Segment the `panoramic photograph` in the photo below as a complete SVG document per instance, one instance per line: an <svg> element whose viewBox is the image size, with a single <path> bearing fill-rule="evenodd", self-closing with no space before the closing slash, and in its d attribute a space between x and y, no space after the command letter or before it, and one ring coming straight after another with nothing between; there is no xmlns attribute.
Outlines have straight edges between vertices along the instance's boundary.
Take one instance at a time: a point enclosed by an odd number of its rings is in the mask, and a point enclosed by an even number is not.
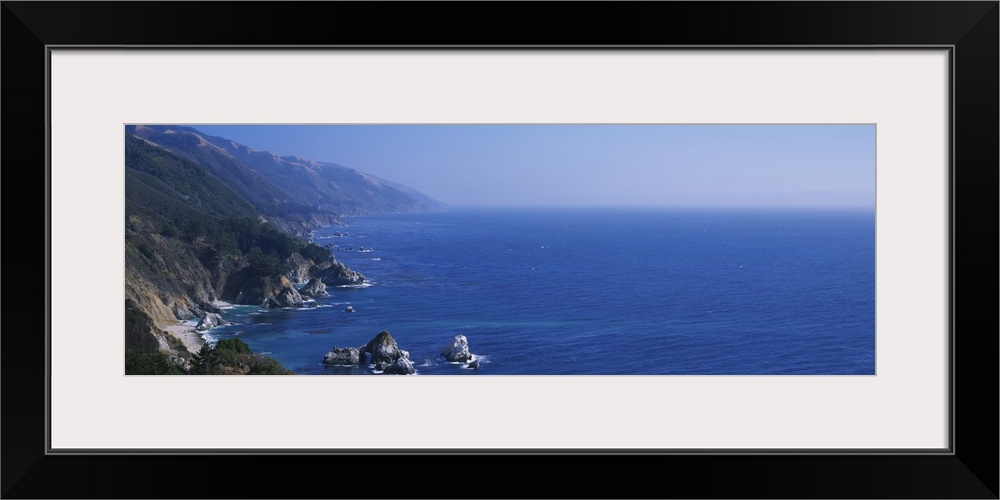
<svg viewBox="0 0 1000 500"><path fill-rule="evenodd" d="M124 127L125 228L124 374L137 375L875 375L875 313L876 128L874 124L645 124L283 125L129 124Z"/></svg>

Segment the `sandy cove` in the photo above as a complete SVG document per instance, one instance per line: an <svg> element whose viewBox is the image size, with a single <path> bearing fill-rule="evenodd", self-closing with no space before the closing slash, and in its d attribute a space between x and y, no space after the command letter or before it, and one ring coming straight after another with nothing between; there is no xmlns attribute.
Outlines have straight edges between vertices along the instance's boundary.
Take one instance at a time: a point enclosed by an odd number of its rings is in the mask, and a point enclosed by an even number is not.
<svg viewBox="0 0 1000 500"><path fill-rule="evenodd" d="M196 320L194 323L181 321L178 321L173 324L160 326L160 328L175 338L182 342L185 347L192 353L198 353L202 347L206 342L203 336L195 328ZM221 301L213 301L213 305L220 308L233 306L232 304Z"/></svg>
<svg viewBox="0 0 1000 500"><path fill-rule="evenodd" d="M192 353L197 353L205 343L205 341L201 334L197 332L194 326L189 324L185 324L181 321L176 324L163 326L161 328L166 332L183 343L186 348Z"/></svg>

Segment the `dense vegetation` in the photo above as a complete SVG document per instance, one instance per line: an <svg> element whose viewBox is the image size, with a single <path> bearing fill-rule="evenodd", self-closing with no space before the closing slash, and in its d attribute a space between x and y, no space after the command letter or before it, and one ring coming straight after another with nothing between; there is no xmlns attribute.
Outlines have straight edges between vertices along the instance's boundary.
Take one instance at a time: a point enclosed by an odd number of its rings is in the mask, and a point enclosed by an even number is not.
<svg viewBox="0 0 1000 500"><path fill-rule="evenodd" d="M166 354L159 352L148 352L137 349L132 349L126 348L125 353L125 375L181 375L185 373L177 364L171 363L169 358Z"/></svg>
<svg viewBox="0 0 1000 500"><path fill-rule="evenodd" d="M319 246L288 235L268 223L263 223L254 207L226 185L208 173L201 166L160 149L132 135L126 135L126 230L135 233L158 234L165 238L175 238L190 244L200 239L209 246L201 248L203 261L208 268L218 264L223 256L250 257L253 253L254 261L262 271L271 271L275 259L283 261L296 251L317 262L331 259L331 252ZM146 222L141 229L136 221ZM285 207L294 211L298 207Z"/></svg>
<svg viewBox="0 0 1000 500"><path fill-rule="evenodd" d="M171 362L169 356L158 351L150 352L135 348L125 348L125 374L130 375L182 375L186 374L203 375L237 374L260 375L288 375L294 373L285 368L272 358L252 352L248 345L238 339L221 339L215 347L206 343L199 352L193 355L190 370L185 371L177 364Z"/></svg>
<svg viewBox="0 0 1000 500"><path fill-rule="evenodd" d="M233 158L213 148L200 147L202 142L196 135L183 133L158 134L155 138L157 144L170 148L172 154L137 137L126 130L126 140L146 146L144 150L134 144L126 144L126 151L130 148L140 156L169 157L165 161L161 159L145 168L138 166L145 158L126 156L126 165L132 164L135 169L158 174L165 167L170 169L169 176L189 186L180 189L181 194L192 195L214 192L215 185L225 187L226 194L214 199L213 206L223 210L219 213L225 215L242 208L249 208L252 213L260 212L266 215L278 215L282 213L299 213L307 208L295 202L292 196L276 187L263 176L242 166ZM211 184L203 187L196 186L198 180L210 180ZM194 204L205 202L206 198L192 198ZM175 187L164 179L169 187ZM196 169L186 168L192 164Z"/></svg>
<svg viewBox="0 0 1000 500"><path fill-rule="evenodd" d="M270 375L285 375L294 373L283 367L272 358L258 354L253 353L247 344L236 338L219 340L214 347L207 344L194 356L190 373L202 375L231 374Z"/></svg>
<svg viewBox="0 0 1000 500"><path fill-rule="evenodd" d="M322 247L288 235L269 222L265 222L253 206L199 165L128 134L126 138L126 262L133 261L138 273L158 288L177 294L187 293L192 283L197 283L200 288L212 287L221 290L226 278L237 269L249 267L257 277L272 276L271 282L278 282L277 276L287 271L286 261L295 251L317 263L333 259L330 251Z"/></svg>

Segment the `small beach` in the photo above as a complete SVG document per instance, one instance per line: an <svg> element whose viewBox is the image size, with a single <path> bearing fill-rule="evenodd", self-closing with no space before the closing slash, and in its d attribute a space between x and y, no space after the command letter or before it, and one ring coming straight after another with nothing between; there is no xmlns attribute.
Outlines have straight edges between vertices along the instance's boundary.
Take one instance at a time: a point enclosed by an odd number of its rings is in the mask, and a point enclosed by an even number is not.
<svg viewBox="0 0 1000 500"><path fill-rule="evenodd" d="M160 326L160 328L175 338L182 342L185 347L192 353L198 353L206 341L201 332L197 331L196 327L198 323L198 318L193 319L178 321L174 324ZM233 307L233 304L223 301L213 301L212 305L220 309Z"/></svg>
<svg viewBox="0 0 1000 500"><path fill-rule="evenodd" d="M175 338L181 341L186 348L192 353L197 353L205 343L205 340L200 333L195 330L195 325L187 321L181 321L176 324L163 326L162 329Z"/></svg>

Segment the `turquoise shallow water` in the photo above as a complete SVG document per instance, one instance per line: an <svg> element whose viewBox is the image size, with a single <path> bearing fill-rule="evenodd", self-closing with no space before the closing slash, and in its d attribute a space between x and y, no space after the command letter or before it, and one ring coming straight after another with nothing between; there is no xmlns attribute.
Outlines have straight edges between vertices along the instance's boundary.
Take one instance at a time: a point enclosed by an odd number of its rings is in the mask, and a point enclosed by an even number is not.
<svg viewBox="0 0 1000 500"><path fill-rule="evenodd" d="M226 310L224 316L235 324L209 332L215 338L236 336L300 374L369 374L371 369L323 366L322 357L330 348L361 346L383 329L390 332L423 375L664 374L873 374L875 363L875 213L868 211L730 211L599 209L454 209L436 213L355 217L346 225L316 231L315 242L331 246L336 257L368 278L372 286L335 289L313 309L267 311L244 306ZM483 363L478 371L446 363L437 353L456 334L464 334ZM344 313L347 304L357 311Z"/></svg>

